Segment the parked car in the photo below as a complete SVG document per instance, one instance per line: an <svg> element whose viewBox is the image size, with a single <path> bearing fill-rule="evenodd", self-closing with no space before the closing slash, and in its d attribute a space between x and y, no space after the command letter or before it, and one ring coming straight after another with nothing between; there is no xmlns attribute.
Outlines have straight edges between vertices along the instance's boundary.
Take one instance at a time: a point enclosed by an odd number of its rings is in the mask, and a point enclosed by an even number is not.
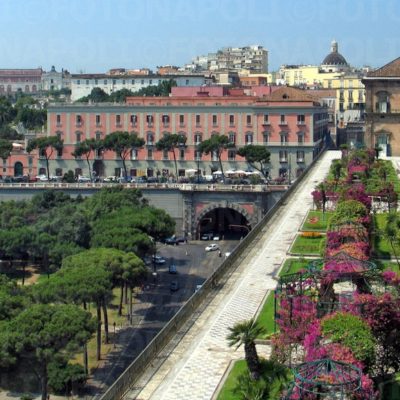
<svg viewBox="0 0 400 400"><path fill-rule="evenodd" d="M164 242L166 243L164 244L173 245L178 245L178 243L175 236L170 237L166 238Z"/></svg>
<svg viewBox="0 0 400 400"><path fill-rule="evenodd" d="M179 236L175 238L177 243L186 243L187 241L187 239L185 237Z"/></svg>
<svg viewBox="0 0 400 400"><path fill-rule="evenodd" d="M170 288L171 292L173 292L179 290L179 282L176 280L172 280L170 284Z"/></svg>
<svg viewBox="0 0 400 400"><path fill-rule="evenodd" d="M161 265L166 263L166 260L162 257L158 255L153 255L152 260L153 258L154 263L157 264Z"/></svg>
<svg viewBox="0 0 400 400"><path fill-rule="evenodd" d="M147 179L147 183L158 183L158 178L156 177L148 177Z"/></svg>
<svg viewBox="0 0 400 400"><path fill-rule="evenodd" d="M136 182L139 183L147 183L147 177L145 176L140 176L136 178Z"/></svg>
<svg viewBox="0 0 400 400"><path fill-rule="evenodd" d="M205 251L209 252L219 250L219 245L214 243L209 245L205 248Z"/></svg>
<svg viewBox="0 0 400 400"><path fill-rule="evenodd" d="M220 239L220 235L219 234L215 234L213 237L214 242L215 241L219 241Z"/></svg>
<svg viewBox="0 0 400 400"><path fill-rule="evenodd" d="M107 176L109 177L105 177L103 180L103 182L108 183L116 183L117 181L117 177L115 176Z"/></svg>
<svg viewBox="0 0 400 400"><path fill-rule="evenodd" d="M171 264L169 267L169 273L172 274L177 274L177 268L175 264Z"/></svg>
<svg viewBox="0 0 400 400"><path fill-rule="evenodd" d="M77 178L78 183L82 183L91 182L91 180L88 176L78 175L78 180Z"/></svg>
<svg viewBox="0 0 400 400"><path fill-rule="evenodd" d="M215 235L211 232L206 232L208 233L203 233L201 236L201 240L212 240L214 236Z"/></svg>

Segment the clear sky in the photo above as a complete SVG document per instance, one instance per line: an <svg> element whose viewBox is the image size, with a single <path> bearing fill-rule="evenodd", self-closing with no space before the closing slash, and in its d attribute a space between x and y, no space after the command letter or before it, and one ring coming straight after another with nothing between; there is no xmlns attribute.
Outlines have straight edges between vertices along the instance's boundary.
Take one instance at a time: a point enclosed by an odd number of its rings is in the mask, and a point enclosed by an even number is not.
<svg viewBox="0 0 400 400"><path fill-rule="evenodd" d="M40 66L48 71L53 64L57 70L63 68L73 72L102 72L115 67L136 68L170 64L179 66L189 62L195 56L215 51L224 46L243 46L253 44L263 45L269 52L270 71L276 69L282 64L319 64L329 52L332 38L339 42L339 51L352 66L368 65L379 67L400 56L400 0L0 0L0 68L31 68Z"/></svg>

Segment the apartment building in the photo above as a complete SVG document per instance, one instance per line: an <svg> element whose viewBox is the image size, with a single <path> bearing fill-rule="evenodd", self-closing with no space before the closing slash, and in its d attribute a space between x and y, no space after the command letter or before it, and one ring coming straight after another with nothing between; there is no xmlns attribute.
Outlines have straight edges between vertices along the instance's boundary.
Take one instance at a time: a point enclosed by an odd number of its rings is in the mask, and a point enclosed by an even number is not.
<svg viewBox="0 0 400 400"><path fill-rule="evenodd" d="M48 106L48 128L47 135L57 135L65 141L62 153L55 154L50 162L51 174L62 175L70 169L77 175L87 173L86 160L73 158L72 154L77 143L88 138L101 139L113 131L127 131L136 133L145 140L145 146L140 149L133 149L127 163L130 176L154 176L159 174L170 175L175 171L173 158L170 153L157 150L155 145L165 134L174 133L185 135L187 139L186 144L177 150L178 176L184 176L189 169L198 169L205 175L219 169L218 159L213 154L205 155L198 152L198 144L214 135L226 134L235 147L224 151L222 158L224 169L249 169L247 162L237 155L237 149L248 144L266 145L271 152L270 175L273 178L283 175L291 174L292 179L301 173L321 150L328 133L328 109L306 91L287 87L282 87L263 97L251 96L236 90L232 95L209 95L204 87L199 87L196 95L187 96L182 89L182 95L176 92L173 97L135 97L127 98L126 104L62 104ZM100 176L121 175L122 163L112 151L98 152L91 161L93 169ZM45 162L38 157L38 173L45 172Z"/></svg>

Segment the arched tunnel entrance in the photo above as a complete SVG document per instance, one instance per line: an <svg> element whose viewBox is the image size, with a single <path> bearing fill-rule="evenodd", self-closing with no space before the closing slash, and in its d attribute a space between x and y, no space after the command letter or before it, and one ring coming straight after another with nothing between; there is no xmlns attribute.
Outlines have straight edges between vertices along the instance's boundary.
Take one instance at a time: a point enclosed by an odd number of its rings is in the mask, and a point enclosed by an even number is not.
<svg viewBox="0 0 400 400"><path fill-rule="evenodd" d="M207 212L200 217L197 228L198 238L205 234L209 233L218 234L222 239L222 237L226 240L236 240L246 236L251 229L250 223L246 217L238 211L231 208L216 208Z"/></svg>

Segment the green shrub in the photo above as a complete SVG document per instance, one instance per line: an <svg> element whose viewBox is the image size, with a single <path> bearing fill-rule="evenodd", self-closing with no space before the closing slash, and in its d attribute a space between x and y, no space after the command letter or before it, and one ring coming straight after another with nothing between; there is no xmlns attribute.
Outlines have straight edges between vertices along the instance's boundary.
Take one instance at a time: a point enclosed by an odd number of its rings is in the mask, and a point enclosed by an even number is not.
<svg viewBox="0 0 400 400"><path fill-rule="evenodd" d="M375 340L368 324L359 317L348 313L339 312L324 318L321 323L322 334L334 342L342 344L350 349L356 358L369 366L373 362L375 350Z"/></svg>

